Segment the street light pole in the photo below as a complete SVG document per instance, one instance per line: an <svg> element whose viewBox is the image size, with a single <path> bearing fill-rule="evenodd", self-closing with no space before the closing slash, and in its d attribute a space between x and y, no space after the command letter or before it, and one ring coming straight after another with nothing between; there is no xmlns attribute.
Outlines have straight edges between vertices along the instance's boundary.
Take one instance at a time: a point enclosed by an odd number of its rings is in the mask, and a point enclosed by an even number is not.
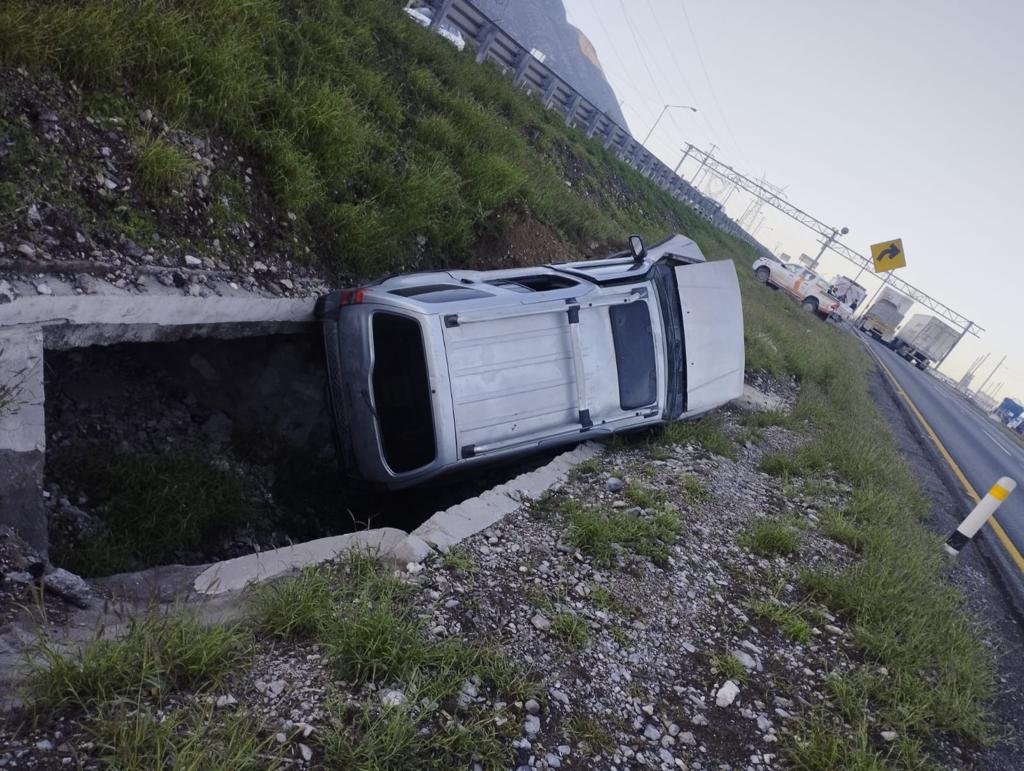
<svg viewBox="0 0 1024 771"><path fill-rule="evenodd" d="M848 227L843 227L840 229L833 229L832 233L824 242L821 249L809 267L812 271L816 271L820 259L826 250L839 235L846 235L849 231Z"/></svg>
<svg viewBox="0 0 1024 771"><path fill-rule="evenodd" d="M646 142L648 141L659 122L669 108L688 109L695 113L697 112L697 108L686 105L665 104L658 117L645 137L641 144L646 148Z"/></svg>

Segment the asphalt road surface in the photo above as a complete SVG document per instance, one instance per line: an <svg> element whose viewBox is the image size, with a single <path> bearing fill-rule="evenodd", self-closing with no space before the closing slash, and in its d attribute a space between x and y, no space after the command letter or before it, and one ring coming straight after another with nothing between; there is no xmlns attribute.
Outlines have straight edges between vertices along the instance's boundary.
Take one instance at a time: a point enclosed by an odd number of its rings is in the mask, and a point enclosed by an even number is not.
<svg viewBox="0 0 1024 771"><path fill-rule="evenodd" d="M1013 545L1006 546L989 525L983 529L984 537L990 540L1001 570L1009 585L1024 595L1024 572L1019 564L1020 554L1024 552L1024 448L1012 438L1004 435L1000 427L977 408L969 404L949 387L928 373L921 371L880 343L858 332L869 348L885 365L930 426L963 474L980 496L984 496L991 486L1003 475L1018 481L1018 489L1003 502L994 516Z"/></svg>

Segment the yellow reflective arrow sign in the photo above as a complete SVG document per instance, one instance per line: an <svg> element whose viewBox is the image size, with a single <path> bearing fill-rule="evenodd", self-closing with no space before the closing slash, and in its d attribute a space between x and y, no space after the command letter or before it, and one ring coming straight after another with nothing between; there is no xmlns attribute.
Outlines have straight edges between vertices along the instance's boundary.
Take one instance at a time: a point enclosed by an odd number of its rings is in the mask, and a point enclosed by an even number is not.
<svg viewBox="0 0 1024 771"><path fill-rule="evenodd" d="M870 248L876 274L906 266L906 258L901 239L894 239L873 244Z"/></svg>

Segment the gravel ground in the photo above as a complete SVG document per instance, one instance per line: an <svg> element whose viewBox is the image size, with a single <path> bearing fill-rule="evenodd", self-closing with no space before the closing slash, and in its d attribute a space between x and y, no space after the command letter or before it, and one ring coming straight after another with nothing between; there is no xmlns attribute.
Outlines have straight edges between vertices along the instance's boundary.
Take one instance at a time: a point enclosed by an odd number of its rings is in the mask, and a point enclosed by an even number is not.
<svg viewBox="0 0 1024 771"><path fill-rule="evenodd" d="M827 673L846 671L853 654L849 633L825 609L802 603L793 581L797 566L846 565L854 555L818 533L818 514L824 507L841 506L848 491L840 484L819 483L812 492L781 483L756 469L762 456L795 448L805 438L775 426L753 437L739 425L739 413L726 414L725 430L746 441L732 461L692 444L658 447L633 442L583 470L550 497L519 510L498 525L462 543L456 560L437 557L402 574L415 587L416 609L432 637L497 641L541 686L536 703L489 704L499 720L517 720L522 726L514 745L521 766L539 768L770 768L780 765L778 745L795 715L823 701L822 685ZM225 708L246 704L289 744L287 751L296 763L317 765L317 730L323 726L325 700L345 684L333 682L315 645L263 645L254 668L222 695ZM639 487L679 513L683 532L658 565L623 549L604 567L567 542L565 516L558 510L568 501L626 511L647 519L654 513L635 504ZM11 768L44 767L70 757L88 767L93 765L72 720L20 733L1 761ZM796 554L762 558L738 543L750 524L768 518L783 518L802 536ZM773 623L751 613L750 601L772 599L796 608L810 632L804 643L790 638ZM401 697L401 682L380 693L359 689L344 694L355 704ZM607 746L595 747L573 731L587 717L601 726ZM475 702L487 699L469 682L463 696Z"/></svg>

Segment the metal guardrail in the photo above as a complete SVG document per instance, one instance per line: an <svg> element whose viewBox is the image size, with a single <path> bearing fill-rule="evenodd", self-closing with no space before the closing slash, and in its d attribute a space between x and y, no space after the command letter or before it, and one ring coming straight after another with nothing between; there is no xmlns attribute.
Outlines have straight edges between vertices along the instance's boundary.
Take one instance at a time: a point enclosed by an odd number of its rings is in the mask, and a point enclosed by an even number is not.
<svg viewBox="0 0 1024 771"><path fill-rule="evenodd" d="M490 63L497 67L519 87L541 100L547 108L556 110L564 116L566 125L582 130L587 137L602 142L605 148L615 153L619 158L680 201L690 206L718 228L749 243L765 254L768 250L722 211L719 203L701 193L645 148L626 128L622 127L551 68L532 55L531 51L481 11L469 0L424 0L434 11L431 27L435 32L442 24L458 30L474 50L477 64Z"/></svg>

